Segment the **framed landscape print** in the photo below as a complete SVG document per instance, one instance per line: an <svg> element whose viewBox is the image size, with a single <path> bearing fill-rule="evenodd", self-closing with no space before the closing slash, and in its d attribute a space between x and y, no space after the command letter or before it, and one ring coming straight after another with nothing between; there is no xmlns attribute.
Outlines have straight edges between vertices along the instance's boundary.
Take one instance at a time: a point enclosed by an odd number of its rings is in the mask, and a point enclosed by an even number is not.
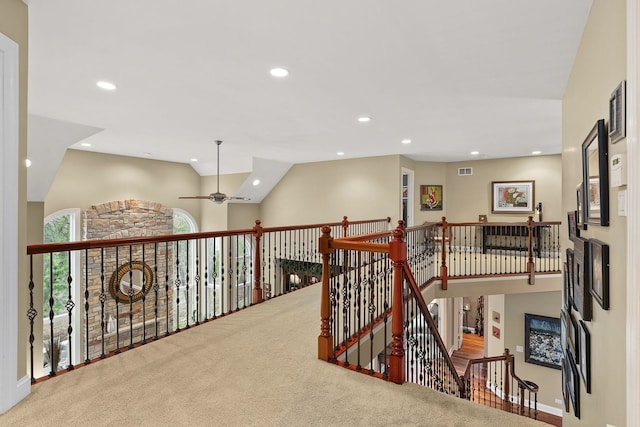
<svg viewBox="0 0 640 427"><path fill-rule="evenodd" d="M525 362L557 369L561 369L562 351L560 318L525 313Z"/></svg>
<svg viewBox="0 0 640 427"><path fill-rule="evenodd" d="M603 119L599 119L596 123L583 143L582 148L583 188L583 195L584 199L583 208L585 212L585 222L607 226L609 225L609 188L608 165L608 139L605 130L605 123Z"/></svg>
<svg viewBox="0 0 640 427"><path fill-rule="evenodd" d="M591 287L590 291L594 298L604 310L609 310L609 246L601 241L592 238L590 241L591 267Z"/></svg>
<svg viewBox="0 0 640 427"><path fill-rule="evenodd" d="M422 211L428 211L443 210L443 185L420 185L420 206Z"/></svg>
<svg viewBox="0 0 640 427"><path fill-rule="evenodd" d="M494 181L492 184L492 213L534 213L535 188L535 181L514 181L502 182Z"/></svg>

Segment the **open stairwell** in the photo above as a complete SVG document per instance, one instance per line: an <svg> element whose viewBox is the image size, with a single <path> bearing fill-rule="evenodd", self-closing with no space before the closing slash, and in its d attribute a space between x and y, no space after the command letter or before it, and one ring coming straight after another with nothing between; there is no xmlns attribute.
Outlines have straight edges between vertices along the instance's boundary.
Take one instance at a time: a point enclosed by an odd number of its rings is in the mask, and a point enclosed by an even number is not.
<svg viewBox="0 0 640 427"><path fill-rule="evenodd" d="M168 425L217 426L308 426L331 425L393 426L443 426L458 425L491 426L499 425L520 426L545 425L540 422L478 405L413 384L398 385L340 368L317 359L317 334L320 285L313 285L131 350L34 385L31 394L8 412L0 416L0 426L82 425L87 426L126 425L147 426Z"/></svg>

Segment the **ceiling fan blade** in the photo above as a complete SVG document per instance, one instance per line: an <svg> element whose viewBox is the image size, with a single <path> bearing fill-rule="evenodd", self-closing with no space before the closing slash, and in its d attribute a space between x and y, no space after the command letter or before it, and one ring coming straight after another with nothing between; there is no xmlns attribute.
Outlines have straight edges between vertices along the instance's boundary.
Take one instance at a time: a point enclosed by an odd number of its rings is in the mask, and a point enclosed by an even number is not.
<svg viewBox="0 0 640 427"><path fill-rule="evenodd" d="M180 196L179 199L210 199L210 196Z"/></svg>
<svg viewBox="0 0 640 427"><path fill-rule="evenodd" d="M248 197L236 196L230 196L225 199L230 200L238 200L247 201L252 200Z"/></svg>

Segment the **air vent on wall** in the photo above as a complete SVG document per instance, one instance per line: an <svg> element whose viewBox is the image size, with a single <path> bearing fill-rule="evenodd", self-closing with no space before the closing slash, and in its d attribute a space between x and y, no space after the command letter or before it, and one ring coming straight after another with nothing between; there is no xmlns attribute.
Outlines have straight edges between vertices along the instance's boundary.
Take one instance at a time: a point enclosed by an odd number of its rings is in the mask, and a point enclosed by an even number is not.
<svg viewBox="0 0 640 427"><path fill-rule="evenodd" d="M471 167L464 167L462 168L458 168L458 176L468 176L473 175L473 168Z"/></svg>

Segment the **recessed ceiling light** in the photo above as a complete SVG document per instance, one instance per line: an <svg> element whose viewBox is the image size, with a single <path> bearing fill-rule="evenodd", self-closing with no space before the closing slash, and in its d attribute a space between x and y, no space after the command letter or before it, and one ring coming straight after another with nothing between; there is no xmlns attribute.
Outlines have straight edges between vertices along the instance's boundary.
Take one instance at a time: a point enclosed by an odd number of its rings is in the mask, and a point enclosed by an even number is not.
<svg viewBox="0 0 640 427"><path fill-rule="evenodd" d="M339 156L343 156L344 154L344 152L337 152L336 154Z"/></svg>
<svg viewBox="0 0 640 427"><path fill-rule="evenodd" d="M270 74L275 77L284 77L288 76L289 73L288 70L278 67L270 70Z"/></svg>
<svg viewBox="0 0 640 427"><path fill-rule="evenodd" d="M400 142L402 142L402 144L410 144L412 142L411 139L404 139Z"/></svg>
<svg viewBox="0 0 640 427"><path fill-rule="evenodd" d="M474 151L470 152L471 155L475 156L480 154L479 151Z"/></svg>
<svg viewBox="0 0 640 427"><path fill-rule="evenodd" d="M541 154L541 151L535 150L537 151L532 151L531 154L533 155L537 155Z"/></svg>
<svg viewBox="0 0 640 427"><path fill-rule="evenodd" d="M143 155L148 157L152 155L150 152L144 152L142 153Z"/></svg>
<svg viewBox="0 0 640 427"><path fill-rule="evenodd" d="M260 180L259 179L255 179L253 182L253 186L256 186L260 184Z"/></svg>
<svg viewBox="0 0 640 427"><path fill-rule="evenodd" d="M362 116L357 118L358 121L363 123L372 121L371 120L371 118L367 116Z"/></svg>
<svg viewBox="0 0 640 427"><path fill-rule="evenodd" d="M196 158L192 158L191 157L190 162L196 162L199 160Z"/></svg>
<svg viewBox="0 0 640 427"><path fill-rule="evenodd" d="M27 158L25 161L26 166L28 169L31 165L31 163L30 159Z"/></svg>
<svg viewBox="0 0 640 427"><path fill-rule="evenodd" d="M95 84L100 88L105 90L109 90L111 91L116 89L117 88L116 85L110 82L104 81L99 81Z"/></svg>
<svg viewBox="0 0 640 427"><path fill-rule="evenodd" d="M88 143L84 142L86 143L81 143L81 146L86 147L91 147L91 145L92 144Z"/></svg>

